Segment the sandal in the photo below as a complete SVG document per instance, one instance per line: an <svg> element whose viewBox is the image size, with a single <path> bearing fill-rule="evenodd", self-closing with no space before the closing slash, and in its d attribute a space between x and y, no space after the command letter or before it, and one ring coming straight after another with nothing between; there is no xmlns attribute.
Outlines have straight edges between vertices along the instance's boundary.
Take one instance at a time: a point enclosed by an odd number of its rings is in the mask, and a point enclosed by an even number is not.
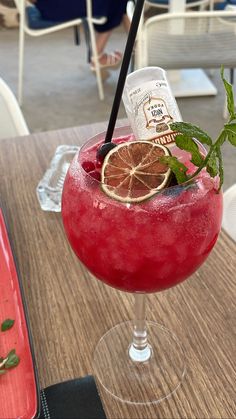
<svg viewBox="0 0 236 419"><path fill-rule="evenodd" d="M101 77L103 81L107 80L109 78L110 74L110 72L105 68L106 69L102 69L100 70L101 74ZM95 66L93 69L91 66L91 70L94 75L96 75L96 73Z"/></svg>
<svg viewBox="0 0 236 419"><path fill-rule="evenodd" d="M122 54L118 51L116 51L110 54L106 53L104 53L100 54L98 57L99 65L101 70L106 69L117 69L121 64L122 58L123 58ZM94 71L95 71L95 66L93 60L93 58L91 58L91 70ZM101 63L101 58L104 58L104 63Z"/></svg>

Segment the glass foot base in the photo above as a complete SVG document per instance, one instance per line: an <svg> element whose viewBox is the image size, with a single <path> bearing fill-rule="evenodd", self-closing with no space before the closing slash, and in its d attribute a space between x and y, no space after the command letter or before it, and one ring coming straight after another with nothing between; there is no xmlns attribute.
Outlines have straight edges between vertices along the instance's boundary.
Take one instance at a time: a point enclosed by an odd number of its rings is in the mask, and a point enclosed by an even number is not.
<svg viewBox="0 0 236 419"><path fill-rule="evenodd" d="M106 333L99 341L94 353L94 372L101 385L114 397L124 402L139 404L146 404L157 403L171 396L179 387L185 375L186 369L184 352L180 343L176 337L169 330L158 324L153 322L147 322L148 341L151 348L151 356L148 361L140 362L136 362L132 361L129 355L129 350L133 332L133 322L129 321L117 325Z"/></svg>

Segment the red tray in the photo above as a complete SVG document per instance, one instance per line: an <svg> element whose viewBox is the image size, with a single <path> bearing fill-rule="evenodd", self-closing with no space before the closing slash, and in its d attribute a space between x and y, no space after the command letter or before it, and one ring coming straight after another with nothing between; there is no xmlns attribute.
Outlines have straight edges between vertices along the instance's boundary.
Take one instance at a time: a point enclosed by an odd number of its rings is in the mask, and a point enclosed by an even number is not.
<svg viewBox="0 0 236 419"><path fill-rule="evenodd" d="M10 370L5 374L0 376L0 419L30 419L38 417L39 411L39 389L36 370L35 367L32 343L24 298L20 280L12 253L4 217L0 207L0 325L7 317L15 320L14 326L10 329L4 332L0 332L0 357L6 355L11 349L15 348L20 358L20 362L18 366Z"/></svg>

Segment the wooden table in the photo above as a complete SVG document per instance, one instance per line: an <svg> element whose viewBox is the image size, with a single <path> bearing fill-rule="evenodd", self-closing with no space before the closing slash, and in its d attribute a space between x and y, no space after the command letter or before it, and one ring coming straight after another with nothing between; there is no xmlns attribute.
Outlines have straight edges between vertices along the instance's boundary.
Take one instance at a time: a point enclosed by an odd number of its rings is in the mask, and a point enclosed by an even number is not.
<svg viewBox="0 0 236 419"><path fill-rule="evenodd" d="M133 296L112 289L93 278L80 263L72 252L65 236L60 214L41 211L34 189L48 167L56 147L61 144L80 144L88 137L106 128L106 124L95 124L89 126L31 135L30 136L0 141L0 171L1 176L0 189L1 202L6 209L13 245L22 278L29 314L40 381L42 387L61 381L93 373L92 368L92 357L95 346L102 334L118 322L133 318ZM236 413L235 400L235 312L236 246L223 232L216 246L205 264L190 279L178 286L162 293L148 296L148 318L159 322L175 332L184 345L187 356L187 375L182 385L172 398L152 406L136 407L116 401L101 388L100 391L107 417L116 419L123 418L202 418L234 418Z"/></svg>

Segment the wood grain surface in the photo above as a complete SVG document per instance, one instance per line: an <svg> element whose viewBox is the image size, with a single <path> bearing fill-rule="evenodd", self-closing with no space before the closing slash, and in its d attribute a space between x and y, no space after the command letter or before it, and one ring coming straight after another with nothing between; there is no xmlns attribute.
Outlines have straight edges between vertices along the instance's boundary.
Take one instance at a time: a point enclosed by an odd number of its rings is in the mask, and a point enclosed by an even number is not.
<svg viewBox="0 0 236 419"><path fill-rule="evenodd" d="M96 280L80 263L70 248L65 236L60 213L45 212L40 209L35 190L38 183L47 169L58 145L63 144L81 144L90 136L106 129L107 124L101 123L88 126L38 134L0 141L0 201L6 210L10 233L24 288L29 314L41 387L65 380L93 373L92 366L93 351L100 337L111 327L124 320L133 319L133 296L117 291ZM235 319L236 245L222 232L216 246L205 264L190 278L180 285L164 292L148 296L148 319L163 324L177 335L184 345L187 361L187 374L183 384L172 398L153 406L135 406L118 402L99 387L103 404L108 418L120 419L127 418L199 418L224 419L236 417L235 394L236 383L235 364Z"/></svg>

